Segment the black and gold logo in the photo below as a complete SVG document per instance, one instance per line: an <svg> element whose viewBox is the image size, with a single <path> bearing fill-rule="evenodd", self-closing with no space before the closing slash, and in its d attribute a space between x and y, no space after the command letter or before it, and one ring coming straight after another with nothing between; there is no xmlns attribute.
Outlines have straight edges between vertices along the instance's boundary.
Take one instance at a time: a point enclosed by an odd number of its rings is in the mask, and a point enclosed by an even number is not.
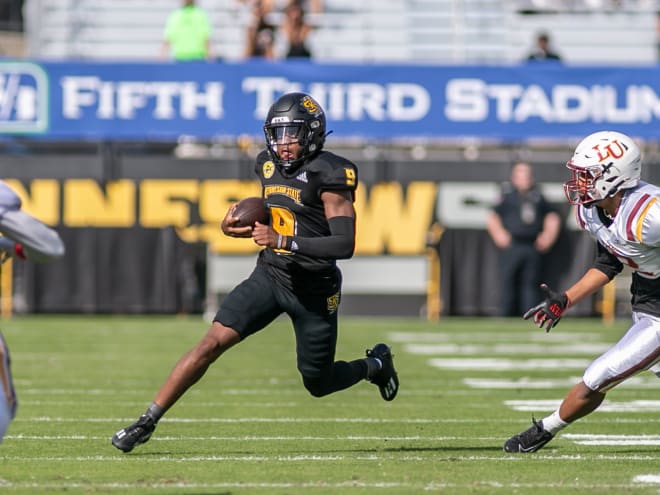
<svg viewBox="0 0 660 495"><path fill-rule="evenodd" d="M274 173L275 169L274 163L269 160L263 163L262 171L264 178L268 179L272 177Z"/></svg>
<svg viewBox="0 0 660 495"><path fill-rule="evenodd" d="M338 292L334 294L327 298L327 305L328 313L333 314L331 313L335 313L338 309L340 302L340 292Z"/></svg>
<svg viewBox="0 0 660 495"><path fill-rule="evenodd" d="M310 114L315 116L319 113L320 109L320 108L316 102L310 97L309 96L305 96L302 100L301 104L304 109Z"/></svg>

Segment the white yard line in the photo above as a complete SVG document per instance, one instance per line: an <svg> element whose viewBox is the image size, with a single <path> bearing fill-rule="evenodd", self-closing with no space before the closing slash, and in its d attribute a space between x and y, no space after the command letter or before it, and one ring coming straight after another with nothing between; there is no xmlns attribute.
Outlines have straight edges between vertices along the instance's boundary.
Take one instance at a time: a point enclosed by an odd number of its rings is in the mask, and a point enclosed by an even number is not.
<svg viewBox="0 0 660 495"><path fill-rule="evenodd" d="M574 443L581 445L616 446L660 446L660 435L613 435L595 434L591 435L587 434L572 434L568 433L562 435L562 438L570 440Z"/></svg>
<svg viewBox="0 0 660 495"><path fill-rule="evenodd" d="M43 483L27 482L16 483L0 480L0 487L19 489L63 490L68 489L114 490L141 489L189 489L206 490L229 489L303 489L310 492L316 489L348 489L355 488L394 489L399 493L403 490L437 491L441 492L450 489L464 488L468 490L474 490L474 482L457 483L365 482L353 480L330 482L319 481L295 483L287 482L253 482L231 481L216 483L194 483L182 482L160 483L147 483L143 481L132 483L90 483L68 482L47 482ZM505 483L482 480L478 485L502 489L539 489L568 488L591 490L605 490L620 489L626 491L635 487L629 484L564 483L543 482L533 483ZM649 481L639 481L645 483Z"/></svg>
<svg viewBox="0 0 660 495"><path fill-rule="evenodd" d="M624 402L617 402L605 400L598 409L599 412L660 412L660 401L644 400L636 400ZM556 400L510 400L504 401L505 405L517 411L527 411L536 412L545 410L550 411L555 410L562 401L558 399Z"/></svg>
<svg viewBox="0 0 660 495"><path fill-rule="evenodd" d="M252 435L248 436L154 436L150 441L236 441L240 442L251 441L320 441L324 442L331 441L423 441L488 441L500 441L501 437L443 436L357 436L353 435L341 436L261 436ZM110 436L70 435L34 435L18 434L16 435L6 435L4 439L17 440L34 440L38 441L51 440L107 440Z"/></svg>
<svg viewBox="0 0 660 495"><path fill-rule="evenodd" d="M660 484L660 474L645 474L643 475L639 475L634 478L633 477L633 482L637 483L654 484Z"/></svg>
<svg viewBox="0 0 660 495"><path fill-rule="evenodd" d="M360 418L339 418L335 417L323 418L298 418L294 417L282 418L251 417L247 418L191 418L165 417L161 422L182 423L227 423L231 424L238 423L339 423L366 424L423 424L446 423L466 423L483 422L483 419L434 418ZM13 421L18 422L60 422L67 423L74 422L107 423L127 422L134 421L136 418L86 418L52 417L47 416L24 418L19 416Z"/></svg>
<svg viewBox="0 0 660 495"><path fill-rule="evenodd" d="M385 461L400 461L415 462L445 459L449 458L453 461L480 462L486 461L505 462L520 462L530 458L526 456L499 454L491 456L459 456L452 453L444 453L440 449L436 452L402 456L397 454L341 455L294 455L290 456L268 455L200 455L192 456L162 455L155 457L124 455L119 452L115 455L79 456L34 456L26 457L15 455L0 455L0 461L41 462L125 462L152 463L175 462L219 462L223 461L240 462L306 462L310 461L321 462L366 461L380 462ZM599 460L628 461L657 461L657 455L620 455L616 454L586 455L541 455L535 454L534 459L572 462L581 461L592 463Z"/></svg>
<svg viewBox="0 0 660 495"><path fill-rule="evenodd" d="M483 418L403 418L397 419L375 418L257 418L219 418L213 417L197 418L164 417L160 423L220 423L227 424L274 423L295 423L299 424L310 423L388 424L460 424L483 423ZM126 423L134 421L135 417L125 418L86 418L40 417L23 417L19 415L13 422L28 423L32 422L57 423ZM660 418L653 417L637 418L615 418L595 417L588 420L595 424L639 424L660 423ZM504 422L511 424L518 424L520 420L510 419ZM543 406L547 409L553 409L547 406ZM556 406L560 402L553 402Z"/></svg>
<svg viewBox="0 0 660 495"><path fill-rule="evenodd" d="M462 382L472 388L483 389L537 389L570 388L582 379L576 376L574 377L558 379L542 378L534 379L525 377L517 379L466 378ZM618 390L623 389L635 389L660 388L660 382L655 375L650 375L643 377L634 377L627 380L617 387Z"/></svg>
<svg viewBox="0 0 660 495"><path fill-rule="evenodd" d="M469 441L500 442L502 437L434 436L357 436L353 435L339 436L260 436L253 435L245 436L183 436L154 436L151 441L162 442L178 442L182 441L211 442L293 442L303 441L308 442L355 441L378 442L392 441L415 442L446 442ZM585 445L614 446L655 446L660 445L660 435L619 435L575 434L565 433L560 437L576 444ZM106 441L109 436L75 435L31 435L19 434L17 435L7 435L5 439L15 441Z"/></svg>
<svg viewBox="0 0 660 495"><path fill-rule="evenodd" d="M601 335L594 333L582 333L560 332L553 331L551 334L536 331L532 328L529 333L483 332L470 332L462 333L454 332L450 333L442 332L388 332L388 340L392 342L407 343L452 342L493 342L497 343L508 342L519 342L524 341L541 342L548 344L563 342L600 342L602 339Z"/></svg>
<svg viewBox="0 0 660 495"><path fill-rule="evenodd" d="M516 359L494 358L435 358L428 361L429 365L440 369L463 370L467 370L471 371L478 370L490 371L499 370L551 370L555 371L560 370L583 369L590 363L590 360L584 359Z"/></svg>
<svg viewBox="0 0 660 495"><path fill-rule="evenodd" d="M404 345L404 351L412 354L423 355L491 355L503 354L510 355L539 355L543 356L554 355L581 355L596 356L611 348L610 344L601 343L553 344L548 343L524 344L504 344L500 343L484 344L410 344Z"/></svg>

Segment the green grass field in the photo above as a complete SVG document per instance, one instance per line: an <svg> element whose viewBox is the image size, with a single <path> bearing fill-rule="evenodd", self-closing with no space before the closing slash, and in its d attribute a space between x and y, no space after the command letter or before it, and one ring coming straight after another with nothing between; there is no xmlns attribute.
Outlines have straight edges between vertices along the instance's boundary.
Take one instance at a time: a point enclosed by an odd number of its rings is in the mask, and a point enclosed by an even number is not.
<svg viewBox="0 0 660 495"><path fill-rule="evenodd" d="M342 319L338 359L362 357L366 348L381 340L392 344L401 381L400 395L391 403L382 402L376 387L366 382L320 400L306 394L296 370L293 336L288 320L282 320L225 354L184 398L164 417L150 442L125 455L110 446L110 436L142 413L178 357L198 340L208 326L199 318L42 316L14 318L3 323L3 332L11 350L20 408L0 449L0 492L26 494L79 493L146 494L402 494L431 493L454 494L656 494L660 493L660 380L645 372L611 392L600 410L570 427L538 453L521 457L503 453L503 440L529 426L532 414L542 418L556 406L593 357L615 342L628 325L627 319L605 328L599 321L566 317L549 335L520 319L444 319L436 324L404 319Z"/></svg>

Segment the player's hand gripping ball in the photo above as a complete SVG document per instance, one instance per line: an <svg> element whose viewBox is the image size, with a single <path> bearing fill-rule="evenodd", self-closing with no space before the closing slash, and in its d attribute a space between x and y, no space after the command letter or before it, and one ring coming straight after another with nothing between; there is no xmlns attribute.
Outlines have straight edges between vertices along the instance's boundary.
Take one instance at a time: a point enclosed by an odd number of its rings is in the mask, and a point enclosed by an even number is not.
<svg viewBox="0 0 660 495"><path fill-rule="evenodd" d="M254 227L256 222L267 225L270 217L269 211L264 202L263 198L259 197L249 197L240 201L236 206L233 212L233 216L239 218L239 222L234 226L239 227Z"/></svg>

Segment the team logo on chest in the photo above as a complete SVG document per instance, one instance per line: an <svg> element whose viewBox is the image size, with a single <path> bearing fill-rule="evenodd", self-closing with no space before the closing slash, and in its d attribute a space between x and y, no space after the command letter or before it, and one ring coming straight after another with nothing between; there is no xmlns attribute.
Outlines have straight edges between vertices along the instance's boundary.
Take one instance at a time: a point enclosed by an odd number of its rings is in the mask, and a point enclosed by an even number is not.
<svg viewBox="0 0 660 495"><path fill-rule="evenodd" d="M274 173L275 169L274 163L269 160L265 162L264 163L262 167L262 171L264 178L268 179L272 177Z"/></svg>

